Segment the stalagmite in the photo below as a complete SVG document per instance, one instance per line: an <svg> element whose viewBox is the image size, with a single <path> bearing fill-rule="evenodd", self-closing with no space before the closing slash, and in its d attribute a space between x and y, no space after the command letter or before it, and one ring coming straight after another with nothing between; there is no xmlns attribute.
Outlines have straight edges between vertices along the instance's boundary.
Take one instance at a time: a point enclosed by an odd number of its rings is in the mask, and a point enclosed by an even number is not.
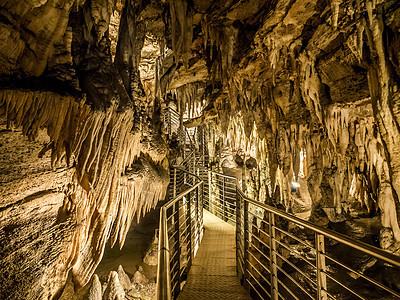
<svg viewBox="0 0 400 300"><path fill-rule="evenodd" d="M105 288L103 299L108 300L124 300L125 298L125 293L118 276L118 272L112 271L109 276L106 289Z"/></svg>
<svg viewBox="0 0 400 300"><path fill-rule="evenodd" d="M97 275L95 274L92 278L92 282L87 297L88 300L102 300L102 288L101 284Z"/></svg>

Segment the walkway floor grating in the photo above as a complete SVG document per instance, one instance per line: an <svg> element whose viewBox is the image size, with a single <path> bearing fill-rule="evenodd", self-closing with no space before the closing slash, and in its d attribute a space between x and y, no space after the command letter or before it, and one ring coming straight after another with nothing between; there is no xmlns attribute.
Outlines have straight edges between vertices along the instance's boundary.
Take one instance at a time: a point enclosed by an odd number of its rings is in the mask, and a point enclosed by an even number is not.
<svg viewBox="0 0 400 300"><path fill-rule="evenodd" d="M178 297L178 300L204 300L247 300L251 299L245 290L240 284L236 274L235 228L204 209L204 233L203 240L199 248L197 255L193 261L187 280L182 291Z"/></svg>

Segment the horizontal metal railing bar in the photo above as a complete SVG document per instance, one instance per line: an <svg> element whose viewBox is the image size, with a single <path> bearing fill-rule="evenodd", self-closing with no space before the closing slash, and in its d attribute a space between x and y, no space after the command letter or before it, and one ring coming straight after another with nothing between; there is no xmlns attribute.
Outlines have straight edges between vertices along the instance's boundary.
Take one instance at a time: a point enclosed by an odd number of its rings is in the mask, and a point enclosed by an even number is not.
<svg viewBox="0 0 400 300"><path fill-rule="evenodd" d="M267 249L270 249L270 246L263 241L253 233L248 230L246 230L250 235L251 233L251 236L255 238L261 243L265 246L269 248ZM253 244L250 240L249 243L249 244Z"/></svg>
<svg viewBox="0 0 400 300"><path fill-rule="evenodd" d="M173 272L172 270L173 276L171 278L171 284L176 278L177 273L178 275L178 271L175 270L175 266L174 269L170 269L173 270Z"/></svg>
<svg viewBox="0 0 400 300"><path fill-rule="evenodd" d="M226 185L226 181L224 187L225 188L225 192L232 195L233 194L237 195L236 190L237 192L237 187L235 183L235 185L227 184Z"/></svg>
<svg viewBox="0 0 400 300"><path fill-rule="evenodd" d="M224 180L231 183L236 181L236 178L235 177L231 177L231 176L219 173L217 173L214 171L210 171L212 175L213 176L217 179L222 181L223 180Z"/></svg>
<svg viewBox="0 0 400 300"><path fill-rule="evenodd" d="M170 262L172 262L177 254L179 252L175 251L174 252L174 253L172 257L170 257Z"/></svg>
<svg viewBox="0 0 400 300"><path fill-rule="evenodd" d="M400 293L397 292L391 289L379 282L369 277L362 274L347 266L333 258L329 255L325 254L325 257L335 263L341 266L351 272L356 274L364 279L377 286L386 291L399 298L400 298Z"/></svg>
<svg viewBox="0 0 400 300"><path fill-rule="evenodd" d="M290 275L280 267L279 266L275 264L276 268L280 271L289 279L300 289L302 290L302 292L306 294L309 298L314 299L316 299L302 286Z"/></svg>
<svg viewBox="0 0 400 300"><path fill-rule="evenodd" d="M184 267L186 268L182 268L180 272L180 276L181 276L185 273L186 269L187 266ZM189 259L188 258L188 260L189 260Z"/></svg>
<svg viewBox="0 0 400 300"><path fill-rule="evenodd" d="M269 223L268 223L262 218L258 215L253 212L249 211L247 212L249 216L250 215L254 217L252 218L255 218L261 222L268 226L270 226ZM249 220L248 222L250 222L250 217Z"/></svg>
<svg viewBox="0 0 400 300"><path fill-rule="evenodd" d="M260 233L261 232L262 233L269 238L270 238L270 237L269 233L266 232L262 229L257 227L257 229L259 232ZM254 226L254 224L251 225Z"/></svg>
<svg viewBox="0 0 400 300"><path fill-rule="evenodd" d="M230 210L234 210L237 208L236 207L233 202L226 201L230 199L225 199L223 197L215 196L216 197L211 197L212 199L219 200L221 205L222 203L220 202L223 202L225 200L225 204L230 204L228 205L232 206L236 208L229 208Z"/></svg>
<svg viewBox="0 0 400 300"><path fill-rule="evenodd" d="M232 215L236 215L235 211L236 209L235 208L231 208L225 205L225 208L230 210L229 211L229 213L227 210L227 214L228 213Z"/></svg>
<svg viewBox="0 0 400 300"><path fill-rule="evenodd" d="M226 194L228 194L228 193L232 195L233 195L233 189L231 190L225 185L222 183L216 183L215 185L214 183L214 187L218 188L220 192L225 191ZM235 189L236 191L236 188Z"/></svg>
<svg viewBox="0 0 400 300"><path fill-rule="evenodd" d="M178 241L174 241L176 242L171 246L170 247L170 251L173 250L178 243Z"/></svg>
<svg viewBox="0 0 400 300"><path fill-rule="evenodd" d="M176 287L179 282L177 280L172 287L172 291L174 291Z"/></svg>
<svg viewBox="0 0 400 300"><path fill-rule="evenodd" d="M297 300L300 300L288 286L287 288L287 285L282 282L278 277L277 280L279 283L280 284L284 287L287 292L289 292L290 295ZM280 295L282 299L286 299L281 295Z"/></svg>
<svg viewBox="0 0 400 300"><path fill-rule="evenodd" d="M185 221L187 220L186 214L184 212L179 218L179 223L183 223L182 220L182 218L185 218L184 222Z"/></svg>
<svg viewBox="0 0 400 300"><path fill-rule="evenodd" d="M164 205L167 209L171 207L173 204L181 199L186 195L194 190L202 184L202 181L200 181L192 187L185 191L181 193Z"/></svg>
<svg viewBox="0 0 400 300"><path fill-rule="evenodd" d="M186 232L190 225L189 224L181 234L180 232L180 237L181 239L184 235L186 240L186 236L188 236L188 234L183 234Z"/></svg>
<svg viewBox="0 0 400 300"><path fill-rule="evenodd" d="M288 264L294 269L298 272L310 282L315 286L317 286L317 283L315 282L307 275L292 263L282 255L278 252L274 251L277 256L279 257Z"/></svg>
<svg viewBox="0 0 400 300"><path fill-rule="evenodd" d="M248 252L253 258L253 259L257 261L260 265L261 266L270 274L271 272L263 263L258 260L260 259L257 259L254 255L254 254L249 251Z"/></svg>
<svg viewBox="0 0 400 300"><path fill-rule="evenodd" d="M245 196L242 191L238 189L239 192L244 199L248 202L265 210L290 221L302 226L315 232L323 235L326 237L330 238L375 257L383 260L395 266L400 267L400 257L382 250L376 247L357 240L354 240L343 234L327 229L319 227L307 221L273 207L269 206L265 204L251 199Z"/></svg>
<svg viewBox="0 0 400 300"><path fill-rule="evenodd" d="M171 233L174 231L174 225L176 224L171 224L171 226L169 226L170 228L169 227L167 231L168 233L168 237L170 234ZM170 238L173 237L172 235Z"/></svg>
<svg viewBox="0 0 400 300"><path fill-rule="evenodd" d="M226 219L230 221L235 222L236 219L235 218L226 216ZM233 214L233 216L234 216L234 215Z"/></svg>
<svg viewBox="0 0 400 300"><path fill-rule="evenodd" d="M292 253L296 255L295 256L301 259L308 264L313 268L317 267L316 266L310 262L305 258L301 255L297 253L292 249L288 246L275 239L276 242L283 247Z"/></svg>
<svg viewBox="0 0 400 300"><path fill-rule="evenodd" d="M215 181L215 185L222 187L224 187L226 189L236 190L236 184L234 184L225 180L226 181L217 178L216 183Z"/></svg>
<svg viewBox="0 0 400 300"><path fill-rule="evenodd" d="M219 210L219 213L223 214L223 208L220 207L214 203L212 202L215 202L211 200L210 202L213 208Z"/></svg>
<svg viewBox="0 0 400 300"><path fill-rule="evenodd" d="M223 201L225 201L225 203L230 205L231 206L236 208L235 201L236 203L236 198L230 198L226 196L224 198L223 195L214 195L212 198L216 199L222 202Z"/></svg>
<svg viewBox="0 0 400 300"><path fill-rule="evenodd" d="M275 225L275 229L288 236L294 239L305 246L306 246L314 250L316 249L311 245L303 241L299 238L284 230L276 226Z"/></svg>
<svg viewBox="0 0 400 300"><path fill-rule="evenodd" d="M239 266L243 275L244 272L244 266L243 268L244 263L239 257L238 263L239 261Z"/></svg>
<svg viewBox="0 0 400 300"><path fill-rule="evenodd" d="M180 234L182 234L182 232L183 232L185 231L181 231L181 228L185 225L189 226L186 224L189 218L190 217L186 217L183 223L182 221L181 224L179 227Z"/></svg>
<svg viewBox="0 0 400 300"><path fill-rule="evenodd" d="M349 288L339 281L327 273L325 272L323 273L330 279L335 282L339 285L344 288L348 291L352 293L354 295L361 299L365 300L369 300L366 298L365 298Z"/></svg>
<svg viewBox="0 0 400 300"><path fill-rule="evenodd" d="M255 249L261 254L269 261L270 261L270 259L267 255L263 253L263 251L257 247L253 245L254 249ZM246 249L244 250L250 253L250 250L248 249ZM248 240L247 238L246 240ZM250 245L250 242L249 243Z"/></svg>
<svg viewBox="0 0 400 300"><path fill-rule="evenodd" d="M178 263L178 259L174 264L171 269L173 273L178 273L173 271L175 270L175 269ZM173 278L172 276L171 278Z"/></svg>
<svg viewBox="0 0 400 300"><path fill-rule="evenodd" d="M271 297L270 293L266 290L263 286L255 277L250 271L249 273L255 281L257 284L257 285L261 287L264 292L269 296L267 297ZM253 269L254 270L267 282L269 283L269 281L265 280L265 276L264 278L255 267L255 266L251 264L251 262L247 260L247 261Z"/></svg>
<svg viewBox="0 0 400 300"><path fill-rule="evenodd" d="M260 293L253 285L250 281L250 280L246 278L246 280L253 289L258 295L262 300L264 298Z"/></svg>
<svg viewBox="0 0 400 300"><path fill-rule="evenodd" d="M177 213L178 212L175 212L168 217L167 218L167 222L171 220L171 218L175 216Z"/></svg>
<svg viewBox="0 0 400 300"><path fill-rule="evenodd" d="M328 291L324 290L324 291L327 295L327 296L331 298L329 299L334 299L334 300L337 298L335 296L331 295Z"/></svg>
<svg viewBox="0 0 400 300"><path fill-rule="evenodd" d="M236 198L232 196L229 195L229 193L225 193L224 197L223 198L221 194L220 197L220 198L224 199L226 202L232 206L236 207L235 202L236 202Z"/></svg>
<svg viewBox="0 0 400 300"><path fill-rule="evenodd" d="M237 178L235 177L223 174L213 171L209 171L210 173L218 176L230 179L236 182L237 180Z"/></svg>
<svg viewBox="0 0 400 300"><path fill-rule="evenodd" d="M236 209L236 207L230 203L226 201L225 202L225 207L231 211L235 211ZM210 201L214 201L216 203L221 205L222 207L223 205L224 199L217 197L212 197L214 198ZM229 204L229 205L234 207L235 208L229 207L226 205Z"/></svg>

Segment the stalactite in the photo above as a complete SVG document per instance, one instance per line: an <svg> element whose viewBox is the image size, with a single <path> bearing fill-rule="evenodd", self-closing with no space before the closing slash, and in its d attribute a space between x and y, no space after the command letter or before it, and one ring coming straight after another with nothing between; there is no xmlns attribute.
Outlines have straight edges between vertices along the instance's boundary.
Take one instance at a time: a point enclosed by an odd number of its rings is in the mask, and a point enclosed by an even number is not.
<svg viewBox="0 0 400 300"><path fill-rule="evenodd" d="M193 21L192 16L191 9L186 0L182 0L174 1L171 0L169 3L170 7L172 27L172 33L173 47L176 64L178 62L181 55L186 68L188 68L189 59L191 55L191 46L193 35Z"/></svg>
<svg viewBox="0 0 400 300"><path fill-rule="evenodd" d="M164 198L169 179L162 164L166 154L165 145L157 140L157 136L148 135L143 141L143 132L131 131L133 122L133 111L128 109L122 112L112 106L104 111L94 111L85 103L85 99L78 99L49 92L32 92L13 90L0 90L0 113L5 114L10 122L22 127L24 133L34 140L39 129L46 128L52 144L52 164L55 168L67 153L66 161L75 161L75 175L71 179L75 187L72 193L73 205L77 207L76 222L82 225L76 229L73 247L77 250L71 253L69 264L64 267L73 269L75 283L82 286L89 280L102 256L107 239L111 237L113 245L118 239L121 247L134 216L138 218Z"/></svg>

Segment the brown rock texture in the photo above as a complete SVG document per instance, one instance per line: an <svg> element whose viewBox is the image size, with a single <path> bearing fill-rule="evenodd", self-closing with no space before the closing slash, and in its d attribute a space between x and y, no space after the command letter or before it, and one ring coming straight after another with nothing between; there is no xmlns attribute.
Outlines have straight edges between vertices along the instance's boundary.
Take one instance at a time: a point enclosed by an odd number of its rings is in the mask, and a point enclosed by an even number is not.
<svg viewBox="0 0 400 300"><path fill-rule="evenodd" d="M252 159L248 192L256 199L277 205L282 204L288 211L293 207L292 182L307 183L307 195L312 201L311 221L323 216L334 222L346 217L348 207L358 201L369 215L381 214L383 227L391 228L395 240L400 240L400 138L399 114L400 92L400 2L396 0L218 0L214 1L160 0L5 0L0 5L0 70L1 162L0 235L1 297L41 299L59 296L70 271L77 287L87 284L101 258L107 239L122 246L133 216L139 217L164 197L168 180L168 150L161 130L159 106L174 102L187 119L187 126L204 126L212 162L224 148Z"/></svg>

